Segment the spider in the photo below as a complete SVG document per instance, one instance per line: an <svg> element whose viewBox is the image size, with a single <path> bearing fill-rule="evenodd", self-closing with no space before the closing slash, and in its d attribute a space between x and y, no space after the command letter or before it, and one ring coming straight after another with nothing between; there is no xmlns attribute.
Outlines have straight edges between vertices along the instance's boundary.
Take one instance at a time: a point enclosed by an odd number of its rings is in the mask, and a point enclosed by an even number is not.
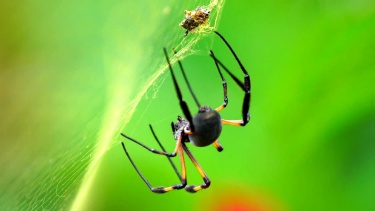
<svg viewBox="0 0 375 211"><path fill-rule="evenodd" d="M183 36L187 36L190 30L191 33L196 27L197 27L203 24L207 23L207 19L209 18L210 12L209 10L206 10L200 7L197 7L197 9L192 11L189 11L185 10L185 19L179 25L186 29L185 35Z"/></svg>
<svg viewBox="0 0 375 211"><path fill-rule="evenodd" d="M237 126L244 126L250 121L250 112L249 114L251 93L250 94L251 85L249 75L230 45L219 32L215 32L224 42L232 53L244 74L244 84L216 58L212 50L210 51L210 55L213 59L215 63L221 79L224 93L224 103L215 109L213 109L208 106L200 106L198 101L186 77L185 72L180 61L178 60L179 67L182 72L185 82L199 109L198 113L193 117L190 112L187 104L184 100L167 53L167 51L164 47L164 52L171 74L181 109L185 117L178 116L177 122L171 122L171 127L176 143L175 149L172 153L167 152L157 137L151 125L149 127L161 150L157 150L149 147L134 139L122 133L120 134L127 139L141 146L151 152L160 155L166 156L171 164L181 183L167 187L153 187L150 183L139 170L130 156L125 146L124 142L121 143L126 155L139 175L151 191L155 193L163 193L184 188L188 192L193 193L209 187L211 183L210 180L187 147L186 143L190 143L198 147L204 147L212 144L220 153L223 149L218 139L222 130L222 124L227 124ZM220 69L221 66L245 93L242 109L242 119L238 120L223 120L218 112L225 108L228 104L227 89L227 83ZM187 185L187 178L184 157L185 152L189 158L197 169L203 179L204 183L200 185ZM177 156L178 154L180 158L182 175L179 173L171 158Z"/></svg>

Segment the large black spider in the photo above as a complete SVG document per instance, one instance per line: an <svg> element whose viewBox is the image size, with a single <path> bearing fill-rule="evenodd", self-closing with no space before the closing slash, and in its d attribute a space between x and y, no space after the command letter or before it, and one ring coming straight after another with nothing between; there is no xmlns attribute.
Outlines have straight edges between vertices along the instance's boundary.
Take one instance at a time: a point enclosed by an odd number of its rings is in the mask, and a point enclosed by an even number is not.
<svg viewBox="0 0 375 211"><path fill-rule="evenodd" d="M216 58L212 50L210 51L210 55L214 60L222 81L224 93L224 103L214 110L208 106L200 106L200 105L186 77L184 70L180 61L178 63L190 91L199 109L198 113L193 117L190 112L186 102L184 101L167 53L166 49L164 48L165 55L172 77L181 108L185 118L178 116L177 121L171 123L172 130L176 141L175 150L171 153L166 152L164 148L158 139L151 125L149 125L152 134L162 150L157 150L149 147L122 133L120 134L124 137L143 147L153 153L166 156L171 164L181 183L167 187L153 187L143 175L137 167L127 151L123 141L122 145L125 152L130 161L137 172L152 192L157 193L165 193L169 191L185 188L186 191L193 193L209 187L211 182L203 170L187 147L185 143L191 143L196 146L201 147L207 146L213 144L216 149L220 152L224 149L219 142L218 139L222 130L222 124L227 124L237 126L244 126L249 122L250 118L249 107L250 109L251 88L250 77L230 45L220 33L216 31L215 32L225 43L232 53L244 74L244 84ZM245 93L242 109L242 119L238 120L223 120L218 112L225 108L228 104L227 89L227 83L220 70L220 66L224 69ZM186 169L184 159L184 153L186 153L202 177L204 182L202 185L187 185ZM174 157L179 153L182 169L182 176L178 171L170 157Z"/></svg>

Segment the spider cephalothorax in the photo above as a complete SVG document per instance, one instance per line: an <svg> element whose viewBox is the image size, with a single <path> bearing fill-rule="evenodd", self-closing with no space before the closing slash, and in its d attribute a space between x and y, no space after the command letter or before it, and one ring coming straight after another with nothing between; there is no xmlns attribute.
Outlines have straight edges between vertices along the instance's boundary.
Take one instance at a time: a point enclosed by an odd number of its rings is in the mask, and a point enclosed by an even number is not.
<svg viewBox="0 0 375 211"><path fill-rule="evenodd" d="M178 140L179 136L185 131L183 130L190 130L189 126L189 122L184 118L183 119L180 115L179 117L178 115L177 122L173 123L172 121L172 126L175 140ZM186 141L188 141L187 139Z"/></svg>

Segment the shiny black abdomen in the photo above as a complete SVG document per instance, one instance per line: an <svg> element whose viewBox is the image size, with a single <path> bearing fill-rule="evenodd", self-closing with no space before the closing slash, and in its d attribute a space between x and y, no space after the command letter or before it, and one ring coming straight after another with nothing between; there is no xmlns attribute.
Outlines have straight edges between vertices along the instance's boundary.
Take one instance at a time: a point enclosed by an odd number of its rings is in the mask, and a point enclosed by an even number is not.
<svg viewBox="0 0 375 211"><path fill-rule="evenodd" d="M207 146L211 144L217 140L222 130L222 126L221 117L219 113L215 110L212 109L207 106L202 106L204 107L201 107L197 115L193 117L193 122L195 130L193 134L189 135L189 139L192 144L196 146L201 147Z"/></svg>

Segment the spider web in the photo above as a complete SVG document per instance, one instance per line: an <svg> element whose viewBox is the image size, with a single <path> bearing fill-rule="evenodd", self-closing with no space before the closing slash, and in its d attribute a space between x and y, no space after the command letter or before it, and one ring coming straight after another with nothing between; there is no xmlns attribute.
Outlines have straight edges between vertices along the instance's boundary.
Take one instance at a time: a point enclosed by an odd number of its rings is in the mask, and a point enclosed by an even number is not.
<svg viewBox="0 0 375 211"><path fill-rule="evenodd" d="M142 8L143 12L153 17L151 22L142 19L142 15L136 16L129 11L130 3L122 3L113 8L109 14L103 28L103 43L102 56L103 66L106 71L105 80L109 82L105 88L106 97L104 109L85 121L80 130L68 137L64 136L64 130L69 130L70 125L66 125L64 129L38 128L43 131L56 131L61 138L52 141L43 139L33 143L33 151L28 148L28 136L23 134L17 144L0 147L8 149L1 154L0 206L0 210L60 210L64 209L81 210L83 205L88 202L87 196L103 157L111 148L119 146L118 135L130 120L138 104L145 95L148 89L153 86L155 96L163 80L156 82L168 68L164 58L161 53L161 46L168 46L168 51L172 53L171 49L178 49L178 54L170 57L172 64L180 59L195 53L194 45L203 37L209 34L217 26L224 0L213 0L209 1L183 1L173 4L167 1L163 4L153 5L149 8L144 8L141 1L134 9ZM182 38L185 30L177 25L184 18L183 10L194 10L198 6L211 10L209 25L200 26L194 33ZM137 32L136 36L126 31L128 29L114 29L113 26L124 26L124 22L128 24L125 28L130 27ZM131 19L135 22L131 25L123 20ZM80 112L85 112L83 104ZM41 77L41 81L49 79ZM147 63L144 58L150 58ZM66 98L71 93L66 93ZM39 118L36 113L34 118Z"/></svg>

